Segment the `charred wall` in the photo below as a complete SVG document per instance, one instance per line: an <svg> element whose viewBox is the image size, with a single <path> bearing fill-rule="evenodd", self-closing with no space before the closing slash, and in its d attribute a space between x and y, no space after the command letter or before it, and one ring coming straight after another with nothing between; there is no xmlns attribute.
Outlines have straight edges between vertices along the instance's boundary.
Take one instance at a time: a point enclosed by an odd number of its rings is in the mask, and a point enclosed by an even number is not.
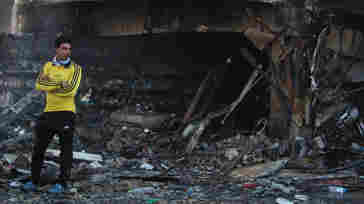
<svg viewBox="0 0 364 204"><path fill-rule="evenodd" d="M211 102L208 110L215 110L225 104L229 104L236 99L253 69L241 56L239 48L249 46L253 48L240 32L213 32L219 30L213 25L223 25L222 27L232 29L234 22L239 23L245 18L242 12L231 13L231 9L234 5L204 8L203 4L189 2L183 4L182 10L175 5L169 4L159 10L154 8L161 7L153 3L153 12L149 13L147 5L140 4L141 0L128 7L118 7L113 4L91 2L43 5L28 4L21 7L18 13L24 17L22 36L8 36L1 46L2 58L7 64L2 68L7 71L22 72L28 70L32 70L34 77L41 67L54 53L53 42L56 34L60 32L72 34L73 38L73 58L85 68L87 76L87 83L89 87L101 87L113 80L122 80L131 87L136 80L143 78L143 82L140 86L136 87L141 95L153 93L161 102L167 98L173 98L176 102L171 107L163 106L160 110L172 112L184 112L195 94L201 82L209 71L214 70L217 83L212 86L207 94ZM244 103L234 115L230 121L238 125L253 127L253 121L267 113L268 100L263 97L269 95L265 84L253 90ZM181 16L182 32L150 33L143 33L147 15L154 16L153 24L157 27L165 26L173 31L176 17ZM211 32L204 33L190 32L197 24L204 24L211 25ZM225 63L229 56L232 60L231 64ZM273 15L274 9L266 15ZM158 17L158 12L164 14ZM258 11L264 14L263 10Z"/></svg>
<svg viewBox="0 0 364 204"><path fill-rule="evenodd" d="M9 33L10 32L11 24L11 15L12 7L14 0L2 0L0 3L0 34L1 32L5 32Z"/></svg>
<svg viewBox="0 0 364 204"><path fill-rule="evenodd" d="M229 104L238 97L253 68L240 56L240 47L248 47L250 43L238 33L223 33L213 32L209 33L184 32L180 33L168 33L147 35L108 37L82 37L73 39L73 58L85 68L87 87L102 87L111 81L121 80L132 86L134 81L142 79L144 83L136 87L137 93L142 96L152 95L162 102L171 99L175 101L171 107L166 103L159 108L162 111L183 113L186 109L197 90L201 82L209 71L215 71L216 83L212 84L207 92L212 95L210 106L207 108L211 111L215 110L225 104ZM21 36L15 36L11 35L2 37L0 48L2 52L1 59L3 63L1 68L3 73L18 73L18 80L23 80L24 73L29 72L34 73L27 77L27 90L31 89L35 78L43 63L50 59L54 52L53 42L54 38L50 38L48 34L28 34ZM236 113L235 124L246 125L264 111L262 107L267 106L267 101L261 100L261 96L267 93L263 87L254 89L255 93L250 95L244 106ZM226 64L226 60L230 56L232 60L232 64ZM259 108L253 110L251 106ZM255 49L250 45L250 49Z"/></svg>

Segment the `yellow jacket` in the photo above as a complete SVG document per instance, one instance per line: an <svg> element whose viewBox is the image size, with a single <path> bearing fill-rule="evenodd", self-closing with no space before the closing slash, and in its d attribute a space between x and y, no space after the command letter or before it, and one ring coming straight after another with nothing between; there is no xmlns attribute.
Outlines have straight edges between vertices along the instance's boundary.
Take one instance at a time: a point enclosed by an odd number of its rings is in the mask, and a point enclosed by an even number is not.
<svg viewBox="0 0 364 204"><path fill-rule="evenodd" d="M75 96L80 85L82 73L82 68L78 65L73 62L67 67L54 65L52 62L47 62L44 66L37 79L35 88L40 91L44 91L46 94L46 104L44 112L61 111L69 111L76 112ZM66 88L61 87L62 81L66 81L70 86Z"/></svg>

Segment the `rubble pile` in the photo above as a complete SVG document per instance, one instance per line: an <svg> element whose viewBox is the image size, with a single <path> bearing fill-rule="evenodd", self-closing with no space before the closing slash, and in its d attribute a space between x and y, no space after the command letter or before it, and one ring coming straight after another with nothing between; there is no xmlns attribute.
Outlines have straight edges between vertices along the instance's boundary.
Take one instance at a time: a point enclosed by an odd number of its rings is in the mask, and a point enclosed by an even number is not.
<svg viewBox="0 0 364 204"><path fill-rule="evenodd" d="M119 133L109 136L109 142L96 154L91 152L86 145L82 152L74 152L74 160L72 172L72 184L69 192L62 197L51 195L45 192L60 171L57 162L57 139L51 144L47 154L46 163L42 173L43 181L43 191L22 197L23 193L19 186L29 178L30 150L31 142L24 142L28 149L19 148L7 153L2 154L1 171L1 177L4 188L4 199L9 203L34 203L63 200L76 200L81 203L101 203L106 201L131 200L142 203L153 200L162 202L168 200L186 200L194 201L229 200L238 202L241 200L270 199L289 202L304 203L313 198L312 193L327 192L344 197L345 192L356 192L362 189L363 180L358 171L363 163L347 162L339 165L346 168L334 170L334 168L328 169L326 154L322 153L321 158L306 158L302 160L292 160L288 158L272 161L272 153L277 154L276 158L281 158L278 145L271 143L263 144L252 135L242 134L245 132L238 132L236 136L213 143L204 142L198 144L191 155L174 155L163 149L159 149L148 142L148 138L159 138L163 133L143 128L130 124L123 124ZM252 146L260 143L259 147L246 153L244 144ZM227 167L236 159L240 159L232 171L226 171ZM112 145L117 139L124 142L119 149ZM266 136L261 134L260 139L266 141Z"/></svg>

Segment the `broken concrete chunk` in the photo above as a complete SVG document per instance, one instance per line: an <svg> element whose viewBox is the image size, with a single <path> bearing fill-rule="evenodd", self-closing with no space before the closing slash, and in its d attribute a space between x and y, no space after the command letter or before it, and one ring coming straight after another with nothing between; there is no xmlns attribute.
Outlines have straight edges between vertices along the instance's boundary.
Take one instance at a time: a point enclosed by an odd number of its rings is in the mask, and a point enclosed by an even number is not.
<svg viewBox="0 0 364 204"><path fill-rule="evenodd" d="M86 153L82 152L73 152L73 158L76 159L90 161L103 161L103 160L102 156L95 154ZM49 153L53 155L54 156L58 157L60 154L60 150L48 149L47 148L47 153Z"/></svg>
<svg viewBox="0 0 364 204"><path fill-rule="evenodd" d="M239 157L239 151L235 148L229 148L225 150L225 157L226 157L230 160L231 160L237 157L238 155Z"/></svg>

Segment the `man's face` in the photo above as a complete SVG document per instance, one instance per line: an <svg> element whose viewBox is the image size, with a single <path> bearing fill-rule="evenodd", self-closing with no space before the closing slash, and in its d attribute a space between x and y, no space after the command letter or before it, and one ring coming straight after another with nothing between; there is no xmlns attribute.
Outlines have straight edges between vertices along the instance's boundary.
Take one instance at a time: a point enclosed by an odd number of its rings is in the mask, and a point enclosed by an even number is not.
<svg viewBox="0 0 364 204"><path fill-rule="evenodd" d="M70 43L62 43L56 50L56 58L59 60L65 60L69 57L71 56L71 48L72 48Z"/></svg>

